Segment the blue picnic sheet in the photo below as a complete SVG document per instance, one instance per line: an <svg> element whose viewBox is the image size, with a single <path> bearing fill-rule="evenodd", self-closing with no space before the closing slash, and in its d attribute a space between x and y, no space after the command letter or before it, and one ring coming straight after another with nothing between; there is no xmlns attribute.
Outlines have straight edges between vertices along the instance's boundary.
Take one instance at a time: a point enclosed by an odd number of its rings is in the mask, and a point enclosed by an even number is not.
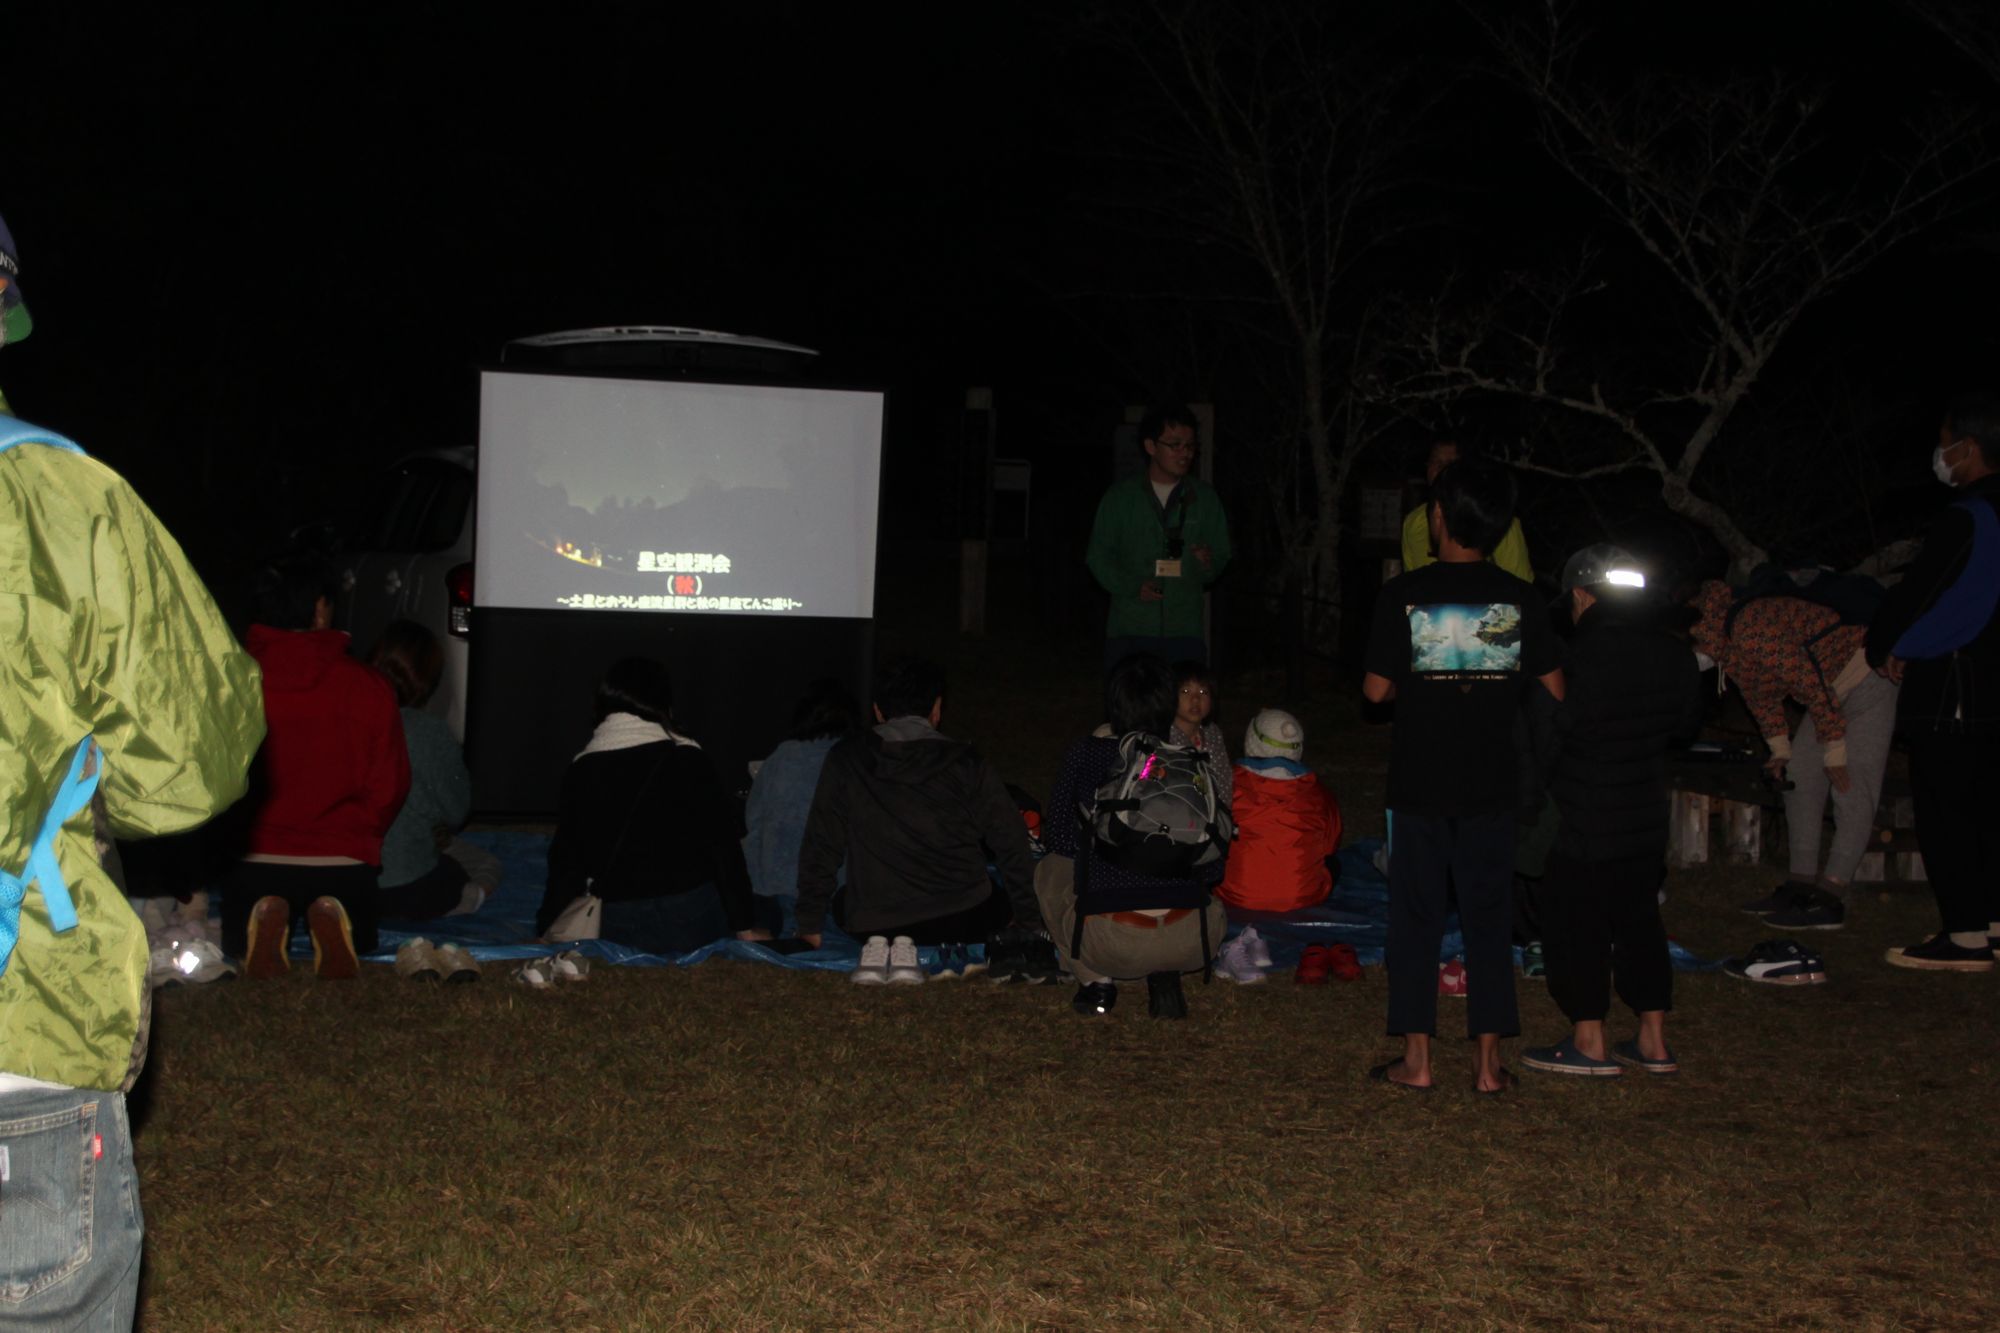
<svg viewBox="0 0 2000 1333"><path fill-rule="evenodd" d="M462 835L501 859L503 871L501 886L477 914L417 922L382 921L379 948L369 961L392 961L396 948L412 937L459 944L481 961L528 959L571 947L606 963L648 966L690 966L720 957L802 970L851 971L858 961L860 945L828 921L821 950L787 955L755 943L724 939L678 957L646 953L604 939L560 947L534 942L534 918L543 892L549 836L539 833L487 829ZM1316 907L1284 915L1231 912L1231 937L1253 923L1270 945L1275 970L1292 968L1308 943L1351 943L1363 965L1380 964L1386 944L1388 885L1373 863L1381 841L1363 838L1339 853L1340 874L1330 898ZM1461 956L1463 941L1455 915L1449 918L1440 951L1441 961ZM1713 971L1719 964L1695 956L1676 944L1670 946L1677 970ZM938 950L928 947L919 951L926 968L938 967ZM310 942L302 931L295 938L294 951L310 956ZM983 947L974 945L972 955L982 959Z"/></svg>

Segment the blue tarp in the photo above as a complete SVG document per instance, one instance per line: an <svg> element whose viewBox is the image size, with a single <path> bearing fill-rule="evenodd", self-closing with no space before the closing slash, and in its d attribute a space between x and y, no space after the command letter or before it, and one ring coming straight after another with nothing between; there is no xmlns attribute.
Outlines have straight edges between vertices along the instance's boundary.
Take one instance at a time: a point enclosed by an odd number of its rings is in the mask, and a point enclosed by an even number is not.
<svg viewBox="0 0 2000 1333"><path fill-rule="evenodd" d="M552 946L534 943L534 919L546 878L547 834L484 830L463 835L500 858L503 868L502 887L477 914L422 922L382 922L379 951L369 961L392 961L396 948L413 936L460 944L482 961L525 959L550 954ZM1317 907L1288 915L1232 914L1231 936L1250 923L1270 942L1275 970L1292 968L1307 943L1345 941L1353 946L1362 964L1380 964L1386 937L1388 883L1373 865L1379 839L1356 840L1339 853L1340 875L1330 898ZM726 939L676 958L640 952L610 941L590 941L571 946L596 959L611 963L651 966L691 966L719 956L806 970L852 971L859 956L859 943L841 934L829 921L822 950L785 956L758 944ZM1461 955L1463 944L1455 914L1448 922L1439 957L1444 961ZM1675 967L1685 971L1712 970L1716 965L1672 944ZM925 966L937 967L936 949L920 950ZM309 956L309 942L301 932L293 947Z"/></svg>

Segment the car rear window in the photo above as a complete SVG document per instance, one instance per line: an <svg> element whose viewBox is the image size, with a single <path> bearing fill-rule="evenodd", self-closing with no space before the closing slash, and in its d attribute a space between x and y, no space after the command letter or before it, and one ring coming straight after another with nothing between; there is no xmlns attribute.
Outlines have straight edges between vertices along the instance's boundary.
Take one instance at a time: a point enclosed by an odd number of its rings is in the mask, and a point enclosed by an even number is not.
<svg viewBox="0 0 2000 1333"><path fill-rule="evenodd" d="M368 550L425 553L448 549L459 539L473 495L473 476L458 464L438 459L416 459L399 465L386 477L387 498L369 535Z"/></svg>

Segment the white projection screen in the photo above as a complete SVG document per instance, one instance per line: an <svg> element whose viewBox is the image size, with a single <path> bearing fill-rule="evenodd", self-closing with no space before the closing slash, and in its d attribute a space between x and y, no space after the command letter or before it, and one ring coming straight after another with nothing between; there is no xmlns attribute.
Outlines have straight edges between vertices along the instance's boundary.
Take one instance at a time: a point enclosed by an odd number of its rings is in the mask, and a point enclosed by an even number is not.
<svg viewBox="0 0 2000 1333"><path fill-rule="evenodd" d="M872 617L883 411L881 392L486 371L481 384L475 586L479 606L528 610L607 610L866 619Z"/></svg>

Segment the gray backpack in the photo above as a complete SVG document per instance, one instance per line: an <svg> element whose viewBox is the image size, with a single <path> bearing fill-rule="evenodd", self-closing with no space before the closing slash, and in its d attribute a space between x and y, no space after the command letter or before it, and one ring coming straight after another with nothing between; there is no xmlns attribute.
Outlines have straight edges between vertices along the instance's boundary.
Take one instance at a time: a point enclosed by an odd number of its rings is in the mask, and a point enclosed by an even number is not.
<svg viewBox="0 0 2000 1333"><path fill-rule="evenodd" d="M1218 803L1206 755L1198 749L1162 741L1140 731L1120 738L1118 767L1079 813L1092 834L1091 854L1130 872L1156 878L1179 879L1222 858L1235 830L1227 807Z"/></svg>

